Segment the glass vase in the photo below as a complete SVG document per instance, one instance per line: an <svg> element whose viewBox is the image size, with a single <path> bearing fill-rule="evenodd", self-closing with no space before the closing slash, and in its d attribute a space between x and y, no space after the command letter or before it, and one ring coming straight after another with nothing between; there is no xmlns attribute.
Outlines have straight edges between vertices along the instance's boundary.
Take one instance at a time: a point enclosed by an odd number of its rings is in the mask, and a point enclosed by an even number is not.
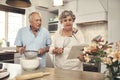
<svg viewBox="0 0 120 80"><path fill-rule="evenodd" d="M108 68L109 71L109 75L108 76L110 80L120 80L120 70L118 66L113 66Z"/></svg>
<svg viewBox="0 0 120 80"><path fill-rule="evenodd" d="M111 77L110 76L111 80L120 80L120 72L119 65L117 66L113 66L109 68L110 75Z"/></svg>

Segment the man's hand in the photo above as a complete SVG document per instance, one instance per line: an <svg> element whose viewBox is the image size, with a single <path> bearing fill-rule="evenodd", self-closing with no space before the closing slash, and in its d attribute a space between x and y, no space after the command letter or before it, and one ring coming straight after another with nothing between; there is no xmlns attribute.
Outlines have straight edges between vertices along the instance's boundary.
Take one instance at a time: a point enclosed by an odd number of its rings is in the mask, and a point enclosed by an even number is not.
<svg viewBox="0 0 120 80"><path fill-rule="evenodd" d="M38 54L43 54L49 51L49 47L48 46L45 48L40 48L38 52L40 53Z"/></svg>
<svg viewBox="0 0 120 80"><path fill-rule="evenodd" d="M38 54L44 54L45 52L45 48L40 48L38 52L40 53Z"/></svg>
<svg viewBox="0 0 120 80"><path fill-rule="evenodd" d="M26 46L20 47L21 46L17 46L17 50L16 48L17 52L19 52L21 54L25 52L26 48Z"/></svg>

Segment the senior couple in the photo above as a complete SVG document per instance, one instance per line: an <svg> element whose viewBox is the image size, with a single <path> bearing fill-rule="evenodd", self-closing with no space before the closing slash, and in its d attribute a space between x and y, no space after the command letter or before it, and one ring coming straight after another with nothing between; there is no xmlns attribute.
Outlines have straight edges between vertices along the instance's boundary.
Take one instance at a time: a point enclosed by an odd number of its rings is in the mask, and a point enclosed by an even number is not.
<svg viewBox="0 0 120 80"><path fill-rule="evenodd" d="M51 54L54 56L54 67L57 68L65 69L78 70L82 70L82 65L78 58L74 59L69 59L67 58L69 54L72 47L72 46L77 45L84 43L84 39L82 33L77 29L73 27L73 24L76 18L72 11L71 11L66 10L62 12L59 17L60 23L62 24L63 28L59 29L54 35L52 39L52 41L50 35L47 29L45 29L42 25L41 27L42 22L41 15L37 12L32 12L29 16L29 21L30 25L26 27L21 28L18 32L16 38L15 43L17 52L22 53L27 50L38 51L38 56L42 57L40 65L41 67L45 67L46 65L46 54L50 53Z"/></svg>

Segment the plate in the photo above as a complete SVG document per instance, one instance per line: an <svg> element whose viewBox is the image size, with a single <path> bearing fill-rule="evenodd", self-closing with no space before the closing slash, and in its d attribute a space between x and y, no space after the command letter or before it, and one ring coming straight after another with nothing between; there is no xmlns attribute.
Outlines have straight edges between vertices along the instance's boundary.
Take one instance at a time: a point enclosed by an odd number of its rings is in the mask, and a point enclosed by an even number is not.
<svg viewBox="0 0 120 80"><path fill-rule="evenodd" d="M9 72L0 72L0 80L2 80L9 77Z"/></svg>

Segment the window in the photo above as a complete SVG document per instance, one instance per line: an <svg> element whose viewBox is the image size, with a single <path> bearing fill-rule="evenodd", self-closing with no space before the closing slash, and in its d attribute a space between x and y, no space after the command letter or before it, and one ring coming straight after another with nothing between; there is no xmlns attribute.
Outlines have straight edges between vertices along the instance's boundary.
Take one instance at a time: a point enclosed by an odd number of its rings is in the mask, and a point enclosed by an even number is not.
<svg viewBox="0 0 120 80"><path fill-rule="evenodd" d="M11 46L14 46L14 42L18 31L21 27L23 27L22 19L23 20L22 14L18 14L9 12L8 15L8 41L9 41Z"/></svg>
<svg viewBox="0 0 120 80"><path fill-rule="evenodd" d="M0 11L0 39L6 38L5 37L5 12L4 11Z"/></svg>
<svg viewBox="0 0 120 80"><path fill-rule="evenodd" d="M4 42L8 42L7 41L10 43L10 47L14 47L15 46L14 43L17 33L20 28L24 26L25 22L24 21L24 15L16 13L8 12L0 11L0 29L1 27L0 32L1 32L0 37L1 38L5 40ZM2 45L4 47L7 45Z"/></svg>

